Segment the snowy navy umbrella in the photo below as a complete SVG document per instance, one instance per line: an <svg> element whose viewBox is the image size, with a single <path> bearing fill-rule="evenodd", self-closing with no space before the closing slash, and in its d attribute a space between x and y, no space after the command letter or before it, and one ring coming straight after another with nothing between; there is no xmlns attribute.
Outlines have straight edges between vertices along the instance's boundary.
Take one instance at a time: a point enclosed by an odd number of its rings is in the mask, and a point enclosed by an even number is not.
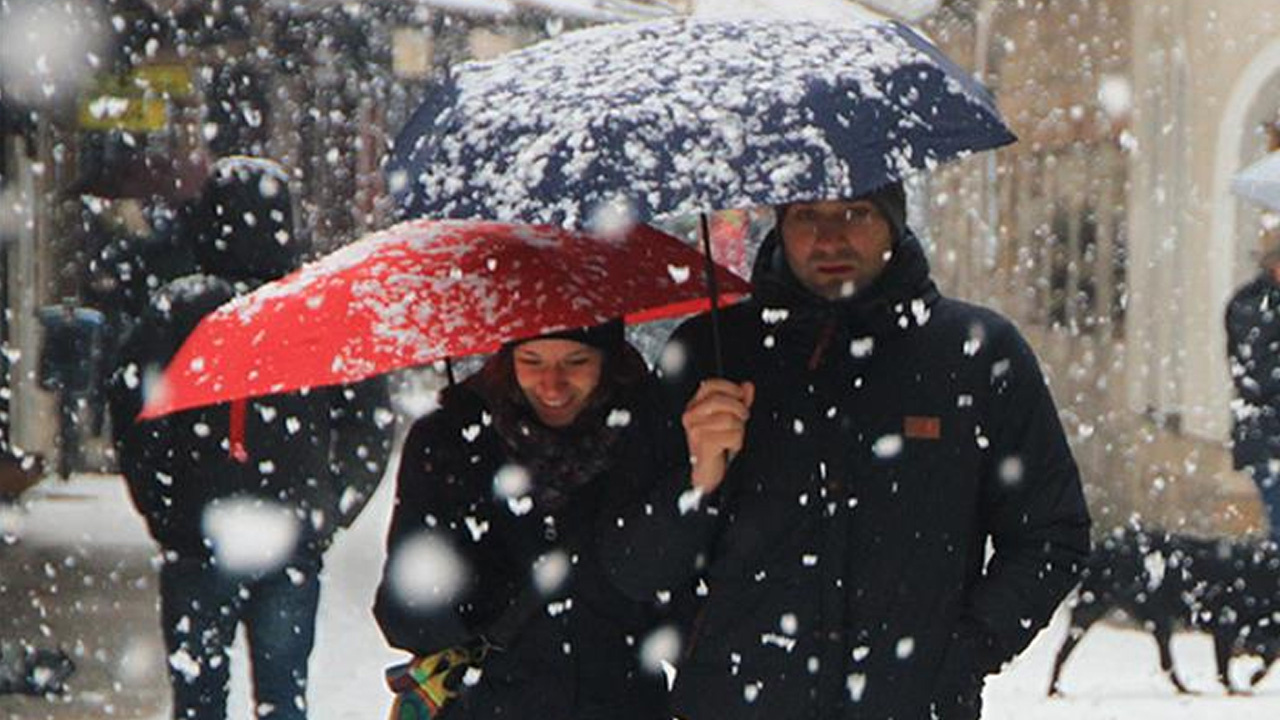
<svg viewBox="0 0 1280 720"><path fill-rule="evenodd" d="M1014 141L986 89L915 32L900 23L825 24L797 21L678 18L576 31L491 61L464 64L432 91L398 137L388 170L391 183L406 216L477 218L574 226L588 225L599 211L620 208L637 220L731 208L855 196L934 164Z"/></svg>

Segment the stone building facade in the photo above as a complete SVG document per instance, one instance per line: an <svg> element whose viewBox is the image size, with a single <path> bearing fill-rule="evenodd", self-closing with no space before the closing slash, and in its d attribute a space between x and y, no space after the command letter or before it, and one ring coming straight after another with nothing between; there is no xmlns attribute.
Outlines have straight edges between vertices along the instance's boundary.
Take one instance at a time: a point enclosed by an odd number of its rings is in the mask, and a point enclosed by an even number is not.
<svg viewBox="0 0 1280 720"><path fill-rule="evenodd" d="M981 74L993 89L1021 142L988 158L976 158L934 179L926 211L936 239L939 271L953 292L998 305L1026 327L1045 362L1087 478L1102 528L1134 519L1206 533L1258 531L1261 521L1252 483L1230 469L1227 447L1230 390L1222 317L1230 292L1254 273L1254 259L1263 247L1262 214L1229 193L1230 176L1275 147L1274 126L1280 106L1280 6L1261 0L1017 0L964 0L947 3L923 25L951 55Z"/></svg>

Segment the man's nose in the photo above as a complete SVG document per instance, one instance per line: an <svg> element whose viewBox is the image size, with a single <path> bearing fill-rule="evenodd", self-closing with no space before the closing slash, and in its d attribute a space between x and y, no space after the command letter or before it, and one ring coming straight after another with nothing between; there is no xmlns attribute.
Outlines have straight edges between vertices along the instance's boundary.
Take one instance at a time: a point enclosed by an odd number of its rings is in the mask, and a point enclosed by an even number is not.
<svg viewBox="0 0 1280 720"><path fill-rule="evenodd" d="M846 244L846 237L843 231L842 223L829 221L817 224L817 231L815 235L815 244L827 249L829 249L842 246Z"/></svg>

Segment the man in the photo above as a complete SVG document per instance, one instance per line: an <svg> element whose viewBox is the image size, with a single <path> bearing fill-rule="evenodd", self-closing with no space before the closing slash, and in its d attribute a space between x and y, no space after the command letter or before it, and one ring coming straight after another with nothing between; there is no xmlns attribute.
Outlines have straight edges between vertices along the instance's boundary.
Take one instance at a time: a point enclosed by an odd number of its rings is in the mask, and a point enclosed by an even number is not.
<svg viewBox="0 0 1280 720"><path fill-rule="evenodd" d="M174 695L173 714L175 718L225 718L231 648L238 625L244 624L249 646L257 717L278 720L306 717L307 662L313 645L323 555L337 530L354 521L380 480L389 452L391 418L384 383L372 381L349 388L327 388L181 412L152 421L134 422L147 392L153 391L155 379L202 317L223 303L295 268L307 247L293 229L287 174L274 162L252 158L227 158L216 164L199 203L195 255L201 272L173 280L154 291L149 307L124 344L112 388L111 405L121 467L134 502L164 554L160 575L161 613Z"/></svg>
<svg viewBox="0 0 1280 720"><path fill-rule="evenodd" d="M1233 405L1233 461L1235 469L1247 471L1258 486L1270 526L1270 538L1280 544L1280 247L1264 254L1260 260L1261 273L1238 291L1228 304L1225 321L1232 378L1238 398Z"/></svg>
<svg viewBox="0 0 1280 720"><path fill-rule="evenodd" d="M921 245L905 226L905 192L896 184L855 200L797 204L778 208L779 221L755 259L753 298L722 313L724 377L714 377L708 317L695 318L677 330L663 357L661 371L678 404L684 444L673 456L686 459L604 531L616 583L633 595L672 591L699 569L701 605L689 633L673 691L674 714L688 719L969 718L979 717L983 679L1026 646L1073 584L1089 549L1089 521L1078 473L1032 351L1008 321L991 311L942 297L933 284Z"/></svg>

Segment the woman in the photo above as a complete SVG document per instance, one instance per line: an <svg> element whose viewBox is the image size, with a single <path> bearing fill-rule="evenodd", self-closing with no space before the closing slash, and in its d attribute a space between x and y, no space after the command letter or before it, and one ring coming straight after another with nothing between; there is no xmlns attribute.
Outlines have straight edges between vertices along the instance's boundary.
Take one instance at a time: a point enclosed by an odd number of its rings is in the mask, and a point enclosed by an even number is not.
<svg viewBox="0 0 1280 720"><path fill-rule="evenodd" d="M559 333L507 345L474 376L443 393L440 409L415 423L406 441L398 479L398 494L388 541L388 559L374 612L389 644L425 657L453 647L480 661L462 678L450 678L449 685L463 687L445 717L535 717L547 720L663 718L664 695L661 677L640 667L639 649L659 618L655 607L630 601L610 584L595 551L595 528L618 515L610 509L639 485L639 473L654 466L649 443L642 437L655 414L645 408L647 376L643 360L624 339L621 321L586 329Z"/></svg>

